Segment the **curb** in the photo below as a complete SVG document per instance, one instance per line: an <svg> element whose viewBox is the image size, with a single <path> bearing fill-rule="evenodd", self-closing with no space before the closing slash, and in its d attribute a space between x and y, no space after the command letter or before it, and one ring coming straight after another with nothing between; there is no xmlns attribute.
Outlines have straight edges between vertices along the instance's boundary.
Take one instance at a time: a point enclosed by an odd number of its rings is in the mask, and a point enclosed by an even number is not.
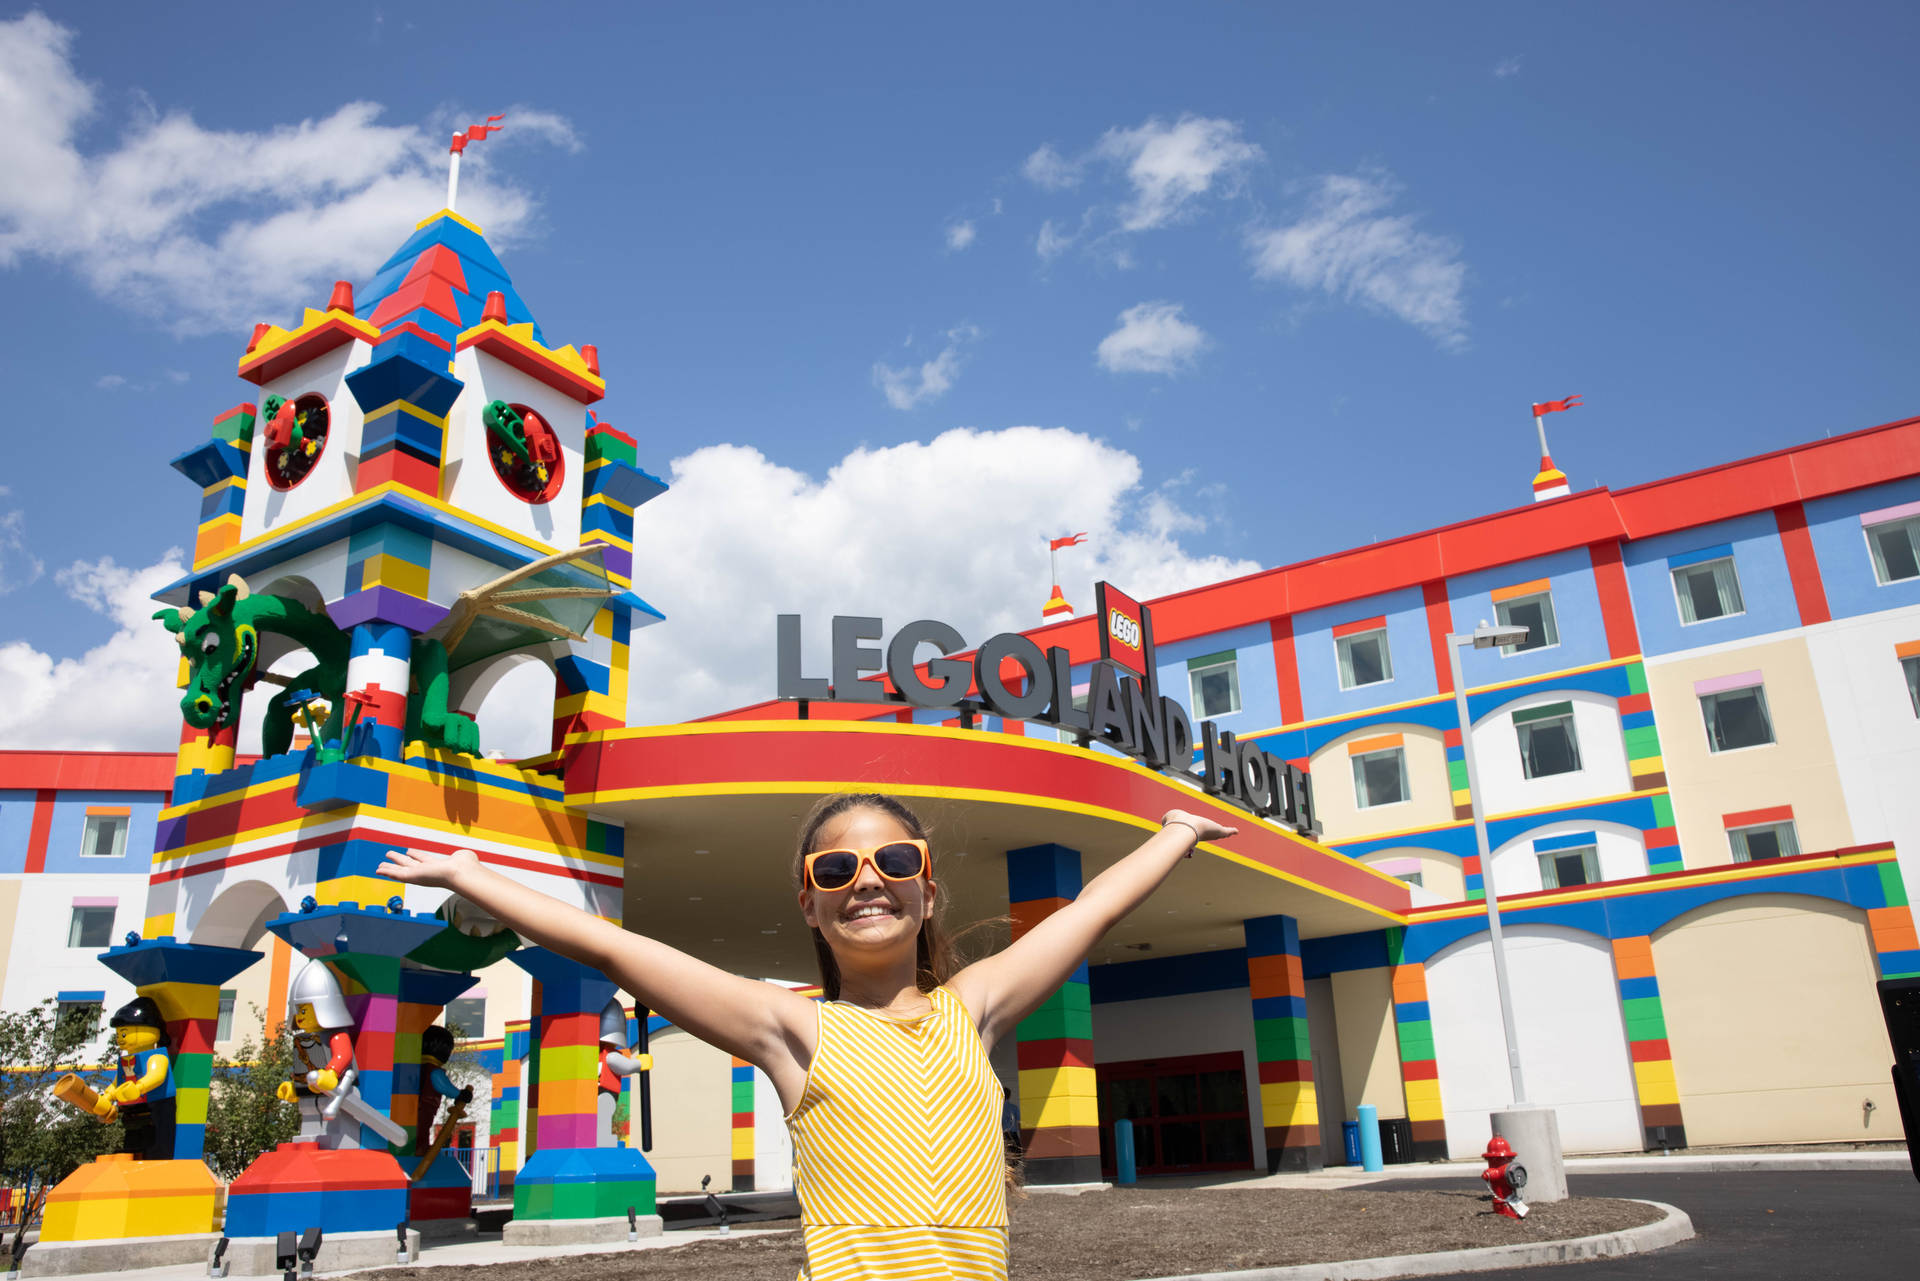
<svg viewBox="0 0 1920 1281"><path fill-rule="evenodd" d="M1911 1170L1908 1155L1898 1152L1780 1154L1650 1157L1593 1157L1565 1161L1567 1177L1604 1174L1854 1171L1880 1172L1891 1171L1901 1172ZM1377 1175L1353 1170L1357 1180L1372 1181L1395 1179L1477 1178L1481 1167L1467 1162L1452 1162L1444 1164L1390 1166Z"/></svg>
<svg viewBox="0 0 1920 1281"><path fill-rule="evenodd" d="M1246 1270L1162 1277L1152 1281L1382 1281L1387 1278L1426 1276L1548 1265L1647 1253L1695 1237L1690 1217L1676 1207L1655 1201L1640 1201L1663 1211L1665 1217L1653 1223L1616 1232L1564 1240Z"/></svg>

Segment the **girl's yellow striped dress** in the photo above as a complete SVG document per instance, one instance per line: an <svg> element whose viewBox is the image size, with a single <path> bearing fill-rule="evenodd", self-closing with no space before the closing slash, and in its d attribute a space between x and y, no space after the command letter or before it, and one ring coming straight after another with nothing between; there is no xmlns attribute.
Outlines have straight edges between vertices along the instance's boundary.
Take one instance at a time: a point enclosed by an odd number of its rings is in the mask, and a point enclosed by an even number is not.
<svg viewBox="0 0 1920 1281"><path fill-rule="evenodd" d="M794 1183L801 1204L806 1257L802 1281L949 1281L1004 1281L1009 1266L1004 1151L1000 1122L1004 1096L967 1009L944 986L930 993L931 1012L914 1020L898 1020L841 1002L820 1002L818 1042L801 1100L787 1119L794 1146Z"/></svg>

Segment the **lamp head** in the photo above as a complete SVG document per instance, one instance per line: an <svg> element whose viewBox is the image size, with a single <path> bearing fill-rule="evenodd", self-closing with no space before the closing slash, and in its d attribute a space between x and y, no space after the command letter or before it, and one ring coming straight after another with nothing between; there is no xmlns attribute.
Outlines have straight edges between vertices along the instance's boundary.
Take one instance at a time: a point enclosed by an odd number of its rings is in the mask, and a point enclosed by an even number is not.
<svg viewBox="0 0 1920 1281"><path fill-rule="evenodd" d="M1524 644L1530 635L1528 627L1503 625L1493 626L1482 620L1471 635L1474 646L1481 649L1496 648Z"/></svg>

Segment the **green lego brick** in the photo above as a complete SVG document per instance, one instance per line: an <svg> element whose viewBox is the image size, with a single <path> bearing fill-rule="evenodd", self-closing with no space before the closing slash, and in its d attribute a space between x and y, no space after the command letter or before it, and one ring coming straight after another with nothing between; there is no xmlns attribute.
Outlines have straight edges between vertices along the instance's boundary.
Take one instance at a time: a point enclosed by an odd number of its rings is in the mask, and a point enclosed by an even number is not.
<svg viewBox="0 0 1920 1281"><path fill-rule="evenodd" d="M1020 1042L1057 1039L1092 1040L1092 1017L1090 1012L1055 1007L1039 1009L1018 1025L1017 1035Z"/></svg>
<svg viewBox="0 0 1920 1281"><path fill-rule="evenodd" d="M1640 760L1661 756L1661 747L1657 727L1649 725L1630 728L1623 731L1623 738L1629 760Z"/></svg>
<svg viewBox="0 0 1920 1281"><path fill-rule="evenodd" d="M1649 692L1644 666L1641 662L1636 661L1627 665L1626 672L1630 693L1636 695L1643 695Z"/></svg>
<svg viewBox="0 0 1920 1281"><path fill-rule="evenodd" d="M1275 1062L1305 1060L1311 1058L1308 1025L1303 1017L1260 1019L1255 1021L1256 1054L1260 1062Z"/></svg>
<svg viewBox="0 0 1920 1281"><path fill-rule="evenodd" d="M1661 998L1653 996L1628 999L1621 1002L1629 1040L1636 1041L1666 1039L1667 1032Z"/></svg>
<svg viewBox="0 0 1920 1281"><path fill-rule="evenodd" d="M1660 793L1652 797L1655 819L1656 827L1671 827L1675 825L1675 819L1670 794Z"/></svg>
<svg viewBox="0 0 1920 1281"><path fill-rule="evenodd" d="M1397 1031L1401 1062L1420 1062L1435 1059L1431 1020L1414 1020L1398 1024Z"/></svg>
<svg viewBox="0 0 1920 1281"><path fill-rule="evenodd" d="M1901 873L1897 863L1887 862L1879 865L1879 874L1883 893L1888 907L1903 907L1908 905L1910 900L1906 892Z"/></svg>
<svg viewBox="0 0 1920 1281"><path fill-rule="evenodd" d="M616 436L604 432L590 434L586 440L586 452L588 464L602 460L637 466L637 448Z"/></svg>
<svg viewBox="0 0 1920 1281"><path fill-rule="evenodd" d="M205 1054L184 1054L176 1057L170 1068L176 1090L209 1087L211 1079L212 1056Z"/></svg>
<svg viewBox="0 0 1920 1281"><path fill-rule="evenodd" d="M754 1111L754 1098L755 1092L753 1080L733 1082L731 1086L731 1110L735 1113Z"/></svg>

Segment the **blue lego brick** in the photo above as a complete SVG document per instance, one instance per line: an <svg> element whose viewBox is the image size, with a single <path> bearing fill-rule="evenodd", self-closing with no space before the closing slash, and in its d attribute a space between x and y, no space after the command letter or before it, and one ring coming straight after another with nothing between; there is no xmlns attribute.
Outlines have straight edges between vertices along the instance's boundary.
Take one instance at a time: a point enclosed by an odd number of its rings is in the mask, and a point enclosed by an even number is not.
<svg viewBox="0 0 1920 1281"><path fill-rule="evenodd" d="M203 489L235 476L246 476L248 468L248 453L223 441L209 440L176 456L170 463L173 468Z"/></svg>
<svg viewBox="0 0 1920 1281"><path fill-rule="evenodd" d="M295 794L299 805L310 810L328 810L355 805L383 806L387 800L388 776L383 772L344 761L315 766L301 779ZM356 725L354 733L357 738L364 725Z"/></svg>
<svg viewBox="0 0 1920 1281"><path fill-rule="evenodd" d="M1048 843L1009 851L1007 855L1009 902L1018 903L1054 898L1075 899L1083 886L1079 852L1057 844Z"/></svg>
<svg viewBox="0 0 1920 1281"><path fill-rule="evenodd" d="M1288 955L1299 955L1301 947L1296 919L1284 914L1246 920L1243 925L1248 953L1253 956Z"/></svg>
<svg viewBox="0 0 1920 1281"><path fill-rule="evenodd" d="M564 683L567 691L575 694L589 691L604 694L610 692L610 671L606 665L589 661L574 655L567 655L555 661L554 670Z"/></svg>
<svg viewBox="0 0 1920 1281"><path fill-rule="evenodd" d="M1643 977L1619 980L1619 993L1622 1001L1645 998L1657 998L1660 994L1657 976L1645 976Z"/></svg>
<svg viewBox="0 0 1920 1281"><path fill-rule="evenodd" d="M1358 933L1303 940L1300 946L1304 977L1309 979L1326 977L1334 973L1384 967L1390 964L1384 931L1367 931Z"/></svg>
<svg viewBox="0 0 1920 1281"><path fill-rule="evenodd" d="M1307 1018L1307 1009L1304 996L1281 996L1252 999L1252 1017L1256 1019L1287 1018Z"/></svg>

